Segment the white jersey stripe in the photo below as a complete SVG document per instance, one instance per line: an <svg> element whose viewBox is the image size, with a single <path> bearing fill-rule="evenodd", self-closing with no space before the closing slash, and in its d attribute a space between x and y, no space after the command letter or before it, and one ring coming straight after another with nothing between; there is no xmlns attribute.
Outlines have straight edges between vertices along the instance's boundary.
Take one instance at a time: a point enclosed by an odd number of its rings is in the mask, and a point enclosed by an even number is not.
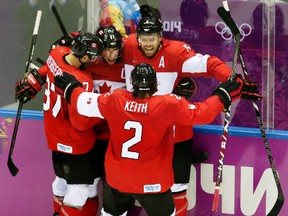
<svg viewBox="0 0 288 216"><path fill-rule="evenodd" d="M182 66L182 72L185 73L206 73L207 71L207 66L208 58L211 56L207 55L202 55L197 53L195 56L191 57L184 62Z"/></svg>
<svg viewBox="0 0 288 216"><path fill-rule="evenodd" d="M84 92L80 94L77 101L77 111L81 114L90 117L95 117L104 118L101 113L98 107L98 97L101 95L99 94L88 92Z"/></svg>

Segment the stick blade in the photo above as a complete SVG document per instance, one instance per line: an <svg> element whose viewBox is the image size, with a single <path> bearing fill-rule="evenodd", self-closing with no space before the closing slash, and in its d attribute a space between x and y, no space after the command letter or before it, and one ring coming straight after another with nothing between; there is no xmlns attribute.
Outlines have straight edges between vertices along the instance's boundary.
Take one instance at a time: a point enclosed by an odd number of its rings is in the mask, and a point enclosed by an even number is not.
<svg viewBox="0 0 288 216"><path fill-rule="evenodd" d="M12 176L16 176L19 170L14 163L11 157L9 157L7 163L9 170L12 175Z"/></svg>
<svg viewBox="0 0 288 216"><path fill-rule="evenodd" d="M280 184L277 185L278 189L278 196L276 201L274 205L270 211L267 215L268 216L274 216L279 214L284 204L285 199L284 198L283 192L281 187Z"/></svg>
<svg viewBox="0 0 288 216"><path fill-rule="evenodd" d="M214 212L218 210L219 195L219 191L221 189L219 187L215 187L214 196L213 200L212 211L214 211Z"/></svg>

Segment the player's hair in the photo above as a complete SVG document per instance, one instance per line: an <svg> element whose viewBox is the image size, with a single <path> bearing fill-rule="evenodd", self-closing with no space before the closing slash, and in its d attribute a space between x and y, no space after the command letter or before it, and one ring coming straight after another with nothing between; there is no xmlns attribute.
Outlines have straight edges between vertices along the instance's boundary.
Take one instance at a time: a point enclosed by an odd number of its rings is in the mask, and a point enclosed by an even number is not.
<svg viewBox="0 0 288 216"><path fill-rule="evenodd" d="M100 55L103 50L104 46L102 40L95 35L91 33L88 33L80 32L80 34L74 37L74 38L71 44L71 48L72 52L77 58L81 58L86 55L88 55L92 60L92 58L97 56Z"/></svg>
<svg viewBox="0 0 288 216"><path fill-rule="evenodd" d="M131 78L133 89L133 94L135 98L143 98L147 96L147 95L152 96L157 90L157 81L156 72L153 67L149 64L142 63L135 66L131 73Z"/></svg>

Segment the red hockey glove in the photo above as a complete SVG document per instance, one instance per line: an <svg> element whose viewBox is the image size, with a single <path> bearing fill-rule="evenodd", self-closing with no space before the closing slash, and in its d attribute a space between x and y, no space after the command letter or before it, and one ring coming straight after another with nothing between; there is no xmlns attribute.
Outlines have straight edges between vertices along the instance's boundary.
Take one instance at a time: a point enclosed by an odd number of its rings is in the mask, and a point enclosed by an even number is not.
<svg viewBox="0 0 288 216"><path fill-rule="evenodd" d="M174 89L172 93L183 97L187 99L187 100L191 98L195 93L197 89L197 87L196 82L192 79L188 77L185 77L181 79L178 84Z"/></svg>
<svg viewBox="0 0 288 216"><path fill-rule="evenodd" d="M236 74L236 81L242 83L241 98L249 100L255 100L253 101L260 100L263 98L259 93L258 88L258 86L256 82L243 80L242 76L240 74Z"/></svg>
<svg viewBox="0 0 288 216"><path fill-rule="evenodd" d="M213 91L212 95L218 95L223 103L224 103L224 111L227 111L232 102L240 98L241 94L242 84L239 82L235 80L227 80L226 82L220 83L218 87Z"/></svg>
<svg viewBox="0 0 288 216"><path fill-rule="evenodd" d="M50 50L49 53L51 50L52 49L53 49L58 46L71 46L71 44L75 36L76 36L81 32L79 31L77 32L73 32L67 35L62 36L62 37L53 43Z"/></svg>
<svg viewBox="0 0 288 216"><path fill-rule="evenodd" d="M24 103L26 103L35 97L36 94L42 89L42 85L45 83L45 79L40 75L36 69L32 69L27 77L24 78L16 83L15 90L15 99Z"/></svg>
<svg viewBox="0 0 288 216"><path fill-rule="evenodd" d="M258 87L257 83L255 82L249 81L245 81L244 79L243 83L243 87L241 91L241 98L251 100L258 101L256 100L261 100L263 97L259 94Z"/></svg>
<svg viewBox="0 0 288 216"><path fill-rule="evenodd" d="M62 75L55 76L54 81L54 83L56 87L56 91L62 95L63 95L67 102L70 104L71 100L71 95L74 88L80 87L82 86L80 82L72 75L64 71Z"/></svg>

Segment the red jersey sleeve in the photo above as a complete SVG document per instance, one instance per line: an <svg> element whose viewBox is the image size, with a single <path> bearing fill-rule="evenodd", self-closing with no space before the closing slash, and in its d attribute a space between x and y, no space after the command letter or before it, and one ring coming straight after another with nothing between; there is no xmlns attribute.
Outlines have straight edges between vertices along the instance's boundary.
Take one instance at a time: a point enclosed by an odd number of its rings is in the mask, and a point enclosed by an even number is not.
<svg viewBox="0 0 288 216"><path fill-rule="evenodd" d="M199 102L192 104L183 98L181 98L180 102L178 105L176 110L172 110L177 114L173 115L175 125L195 125L208 124L212 122L221 112L223 109L223 104L219 98L218 96L212 96L202 102Z"/></svg>
<svg viewBox="0 0 288 216"><path fill-rule="evenodd" d="M46 63L45 65L41 67L38 69L38 73L43 77L47 77L46 76L48 72L48 68L49 69Z"/></svg>
<svg viewBox="0 0 288 216"><path fill-rule="evenodd" d="M189 45L183 42L162 39L165 47L165 43L170 44L169 49L173 53L173 50L177 50L177 56L173 54L171 60L172 61L179 66L177 70L182 72L182 76L203 76L207 78L214 78L222 82L227 80L230 76L232 71L230 67L223 62L222 60L215 56L210 56L206 54L202 54L195 52L193 48ZM178 61L175 60L178 58Z"/></svg>
<svg viewBox="0 0 288 216"><path fill-rule="evenodd" d="M209 76L209 77L213 77L219 81L223 82L228 80L227 79L231 76L232 70L232 69L221 60L217 57L214 56L210 56L208 59L208 64L207 69Z"/></svg>

